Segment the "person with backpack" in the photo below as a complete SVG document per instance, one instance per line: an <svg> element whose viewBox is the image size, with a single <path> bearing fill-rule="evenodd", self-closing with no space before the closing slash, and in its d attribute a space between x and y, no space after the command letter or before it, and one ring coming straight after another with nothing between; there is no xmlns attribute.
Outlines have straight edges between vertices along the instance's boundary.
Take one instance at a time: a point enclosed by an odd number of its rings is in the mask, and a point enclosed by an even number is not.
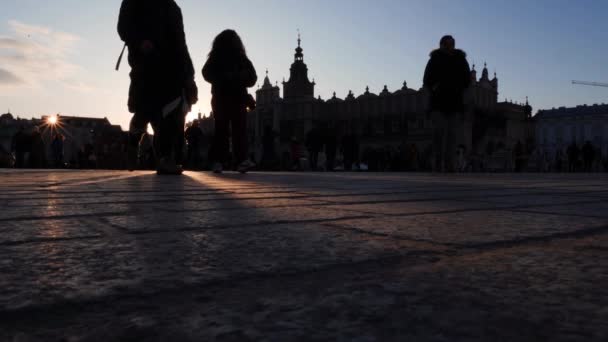
<svg viewBox="0 0 608 342"><path fill-rule="evenodd" d="M239 35L233 30L222 31L215 39L202 72L204 79L212 85L212 99L211 103L215 121L215 134L210 154L213 164L213 172L221 173L225 164L230 160L229 146L232 141L233 157L237 164L237 170L242 173L249 171L254 165L248 158L247 122L247 111L255 109L255 101L252 96L248 94L247 88L253 87L257 81L257 76L255 68L247 56L245 47Z"/></svg>
<svg viewBox="0 0 608 342"><path fill-rule="evenodd" d="M128 152L129 156L129 169L133 170L136 166L138 146L141 137L146 131L149 123L154 129L154 145L158 159L157 166L157 174L181 174L183 170L181 165L184 136L185 117L191 106L198 101L198 91L194 78L194 70L186 42L181 10L174 0L123 0L118 23L118 33L128 48L129 52L128 60L131 67L128 108L134 114L130 124L130 132Z"/></svg>

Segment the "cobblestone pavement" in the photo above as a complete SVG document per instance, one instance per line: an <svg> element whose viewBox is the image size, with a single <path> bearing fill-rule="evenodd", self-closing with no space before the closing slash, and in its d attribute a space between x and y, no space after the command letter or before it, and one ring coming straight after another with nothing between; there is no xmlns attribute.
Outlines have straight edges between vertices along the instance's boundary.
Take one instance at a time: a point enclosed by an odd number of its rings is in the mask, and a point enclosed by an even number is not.
<svg viewBox="0 0 608 342"><path fill-rule="evenodd" d="M466 175L438 176L418 174L260 174L215 176L205 173L188 173L184 176L161 178L149 173L95 172L0 172L0 341L109 341L113 340L178 341L294 341L608 341L608 175Z"/></svg>

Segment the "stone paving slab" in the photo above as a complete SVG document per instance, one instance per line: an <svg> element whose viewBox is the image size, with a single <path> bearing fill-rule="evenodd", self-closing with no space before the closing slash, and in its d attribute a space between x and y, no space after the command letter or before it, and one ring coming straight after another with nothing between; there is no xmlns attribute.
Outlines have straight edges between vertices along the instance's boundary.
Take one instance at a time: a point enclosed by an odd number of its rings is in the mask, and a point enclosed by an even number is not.
<svg viewBox="0 0 608 342"><path fill-rule="evenodd" d="M336 222L331 225L355 230L361 233L437 243L447 245L458 245L462 247L522 240L574 233L586 230L594 230L608 227L608 220L601 218L585 218L574 216L568 216L534 213L506 211L470 211L444 214L425 214L405 217L371 218Z"/></svg>
<svg viewBox="0 0 608 342"><path fill-rule="evenodd" d="M79 171L0 171L0 337L0 341L258 341L488 341L604 341L608 339L608 207L608 175L499 174L460 175L336 173L253 173L245 176L229 173L219 176L206 173L187 173L182 177L159 177L147 172Z"/></svg>

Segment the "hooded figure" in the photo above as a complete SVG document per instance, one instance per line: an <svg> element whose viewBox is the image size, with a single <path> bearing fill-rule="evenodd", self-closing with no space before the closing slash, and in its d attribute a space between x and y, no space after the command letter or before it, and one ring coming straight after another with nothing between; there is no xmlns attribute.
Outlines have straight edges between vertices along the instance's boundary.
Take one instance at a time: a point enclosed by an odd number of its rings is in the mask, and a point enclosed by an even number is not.
<svg viewBox="0 0 608 342"><path fill-rule="evenodd" d="M464 51L454 48L455 42L451 36L447 36L442 38L439 49L433 51L430 55L430 59L425 70L424 81L424 87L430 90L431 95L430 106L430 110L446 113L462 113L464 110L464 92L469 87L471 80L471 71Z"/></svg>
<svg viewBox="0 0 608 342"><path fill-rule="evenodd" d="M455 49L455 39L450 36L444 36L440 42L440 48L431 53L431 57L426 68L424 78L424 87L430 91L430 99L429 108L433 123L433 149L434 163L433 170L441 172L454 172L455 164L457 141L457 133L462 123L457 118L464 118L464 94L471 82L470 68L466 58L466 54L461 50Z"/></svg>
<svg viewBox="0 0 608 342"><path fill-rule="evenodd" d="M129 49L129 58L131 83L128 103L130 112L134 113L130 129L130 160L136 159L137 145L149 122L155 130L155 140L154 145L160 158L158 167L160 173L180 173L181 153L183 146L183 134L185 115L188 107L197 102L198 91L194 79L194 69L186 43L181 10L174 0L123 0L118 23L118 33Z"/></svg>

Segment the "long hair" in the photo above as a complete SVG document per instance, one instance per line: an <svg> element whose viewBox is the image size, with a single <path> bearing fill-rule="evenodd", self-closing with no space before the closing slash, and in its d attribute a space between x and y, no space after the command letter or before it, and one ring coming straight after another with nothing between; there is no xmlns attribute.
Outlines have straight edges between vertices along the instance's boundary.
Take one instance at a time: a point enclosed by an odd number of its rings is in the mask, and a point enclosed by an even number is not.
<svg viewBox="0 0 608 342"><path fill-rule="evenodd" d="M211 51L208 57L211 59L220 59L229 58L235 56L246 56L246 50L242 41L239 35L235 31L231 29L227 29L222 32L215 38L213 42Z"/></svg>

